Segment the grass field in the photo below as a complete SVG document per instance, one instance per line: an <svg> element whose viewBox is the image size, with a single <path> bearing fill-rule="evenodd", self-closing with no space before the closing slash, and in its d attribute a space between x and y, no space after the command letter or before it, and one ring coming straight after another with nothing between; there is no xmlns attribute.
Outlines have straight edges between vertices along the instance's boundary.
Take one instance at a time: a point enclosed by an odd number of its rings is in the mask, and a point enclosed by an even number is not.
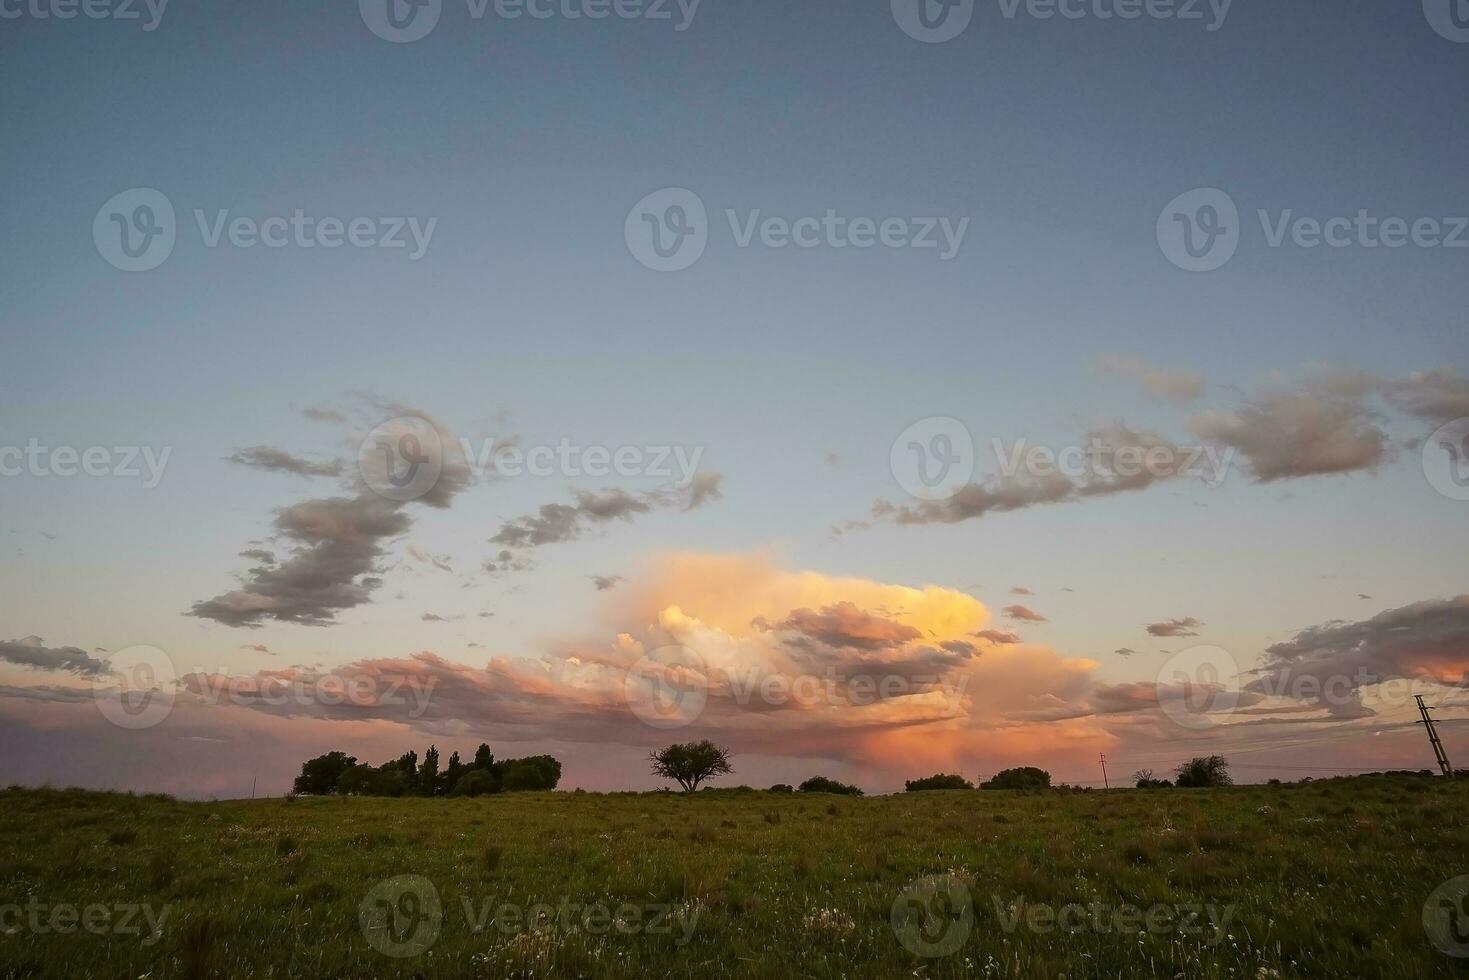
<svg viewBox="0 0 1469 980"><path fill-rule="evenodd" d="M1436 886L1469 871L1469 782L1409 777L1362 777L1295 786L1194 790L1075 792L946 791L864 799L728 790L694 794L508 794L476 799L309 799L198 803L77 791L11 790L0 794L0 972L6 977L899 977L1423 977L1469 975L1469 962L1436 949L1424 925L1424 908ZM1449 931L1469 929L1469 920L1449 916Z"/></svg>

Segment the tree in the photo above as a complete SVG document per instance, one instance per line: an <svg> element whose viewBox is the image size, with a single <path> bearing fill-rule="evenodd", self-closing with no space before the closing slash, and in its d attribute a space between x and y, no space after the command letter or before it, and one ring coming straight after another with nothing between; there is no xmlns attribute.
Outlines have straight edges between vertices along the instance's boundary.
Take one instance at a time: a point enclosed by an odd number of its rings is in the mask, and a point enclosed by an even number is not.
<svg viewBox="0 0 1469 980"><path fill-rule="evenodd" d="M1049 788L1051 784L1051 777L1049 773L1036 767L1027 766L1002 770L989 780L980 783L981 789L1042 789Z"/></svg>
<svg viewBox="0 0 1469 980"><path fill-rule="evenodd" d="M824 777L817 776L800 783L799 791L811 793L816 792L858 796L864 795L863 790L854 785L846 784Z"/></svg>
<svg viewBox="0 0 1469 980"><path fill-rule="evenodd" d="M782 783L772 785L769 789L769 792L774 793L791 793L795 791L791 785Z"/></svg>
<svg viewBox="0 0 1469 980"><path fill-rule="evenodd" d="M1175 772L1175 782L1178 787L1191 788L1202 788L1228 786L1234 784L1228 769L1229 763L1222 756L1214 755L1206 757L1196 757L1178 766Z"/></svg>
<svg viewBox="0 0 1469 980"><path fill-rule="evenodd" d="M430 796L434 795L437 785L439 773L439 754L435 745L431 745L425 756L424 761L419 771L418 787L419 795Z"/></svg>
<svg viewBox="0 0 1469 980"><path fill-rule="evenodd" d="M293 792L300 794L319 795L328 795L336 792L339 779L347 771L357 765L357 759L339 751L333 751L303 763L301 773L294 781Z"/></svg>
<svg viewBox="0 0 1469 980"><path fill-rule="evenodd" d="M451 755L445 770L438 780L437 795L447 795L451 792L467 769L461 762L459 754L456 750Z"/></svg>
<svg viewBox="0 0 1469 980"><path fill-rule="evenodd" d="M1168 779L1157 779L1152 770L1147 768L1136 771L1133 775L1137 788L1143 789L1166 788L1172 785Z"/></svg>
<svg viewBox="0 0 1469 980"><path fill-rule="evenodd" d="M543 755L509 760L496 764L493 771L503 789L507 791L522 791L555 790L561 776L561 763L553 757Z"/></svg>
<svg viewBox="0 0 1469 980"><path fill-rule="evenodd" d="M481 743L476 751L473 762L471 764L471 768L487 772L491 772L493 768L495 760L492 752L487 744Z"/></svg>
<svg viewBox="0 0 1469 980"><path fill-rule="evenodd" d="M934 790L973 789L973 785L961 776L956 774L935 774L937 775L906 781L905 788L907 792Z"/></svg>
<svg viewBox="0 0 1469 980"><path fill-rule="evenodd" d="M707 739L699 742L675 744L649 756L653 774L676 781L685 792L694 792L702 782L715 776L733 772L727 752Z"/></svg>

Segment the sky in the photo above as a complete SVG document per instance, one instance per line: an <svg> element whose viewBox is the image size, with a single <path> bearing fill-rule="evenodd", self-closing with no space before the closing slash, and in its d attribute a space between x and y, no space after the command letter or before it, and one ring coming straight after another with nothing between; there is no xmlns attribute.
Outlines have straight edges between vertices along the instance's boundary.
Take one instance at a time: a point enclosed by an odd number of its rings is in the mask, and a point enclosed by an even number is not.
<svg viewBox="0 0 1469 980"><path fill-rule="evenodd" d="M0 160L8 219L0 223L0 734L0 781L159 790L197 797L285 792L302 759L335 748L378 763L414 748L559 756L568 788L653 788L646 753L671 741L710 737L732 749L738 782L763 785L821 774L889 792L915 776L1036 764L1075 784L1111 779L1220 751L1245 781L1434 765L1411 695L1426 695L1451 758L1469 758L1468 416L1469 137L1453 99L1469 79L1469 26L1445 3L965 3L533 2L334 5L92 3L89 17L53 0L0 0ZM400 489L416 459L436 475ZM333 685L371 691L343 705Z"/></svg>

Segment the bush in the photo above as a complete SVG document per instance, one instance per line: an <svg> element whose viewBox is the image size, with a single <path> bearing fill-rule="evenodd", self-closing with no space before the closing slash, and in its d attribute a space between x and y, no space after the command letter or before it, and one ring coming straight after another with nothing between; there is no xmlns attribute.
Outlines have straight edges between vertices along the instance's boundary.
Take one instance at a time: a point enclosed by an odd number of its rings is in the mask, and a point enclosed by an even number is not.
<svg viewBox="0 0 1469 980"><path fill-rule="evenodd" d="M795 791L790 784L779 783L771 786L768 792L777 793L791 793Z"/></svg>
<svg viewBox="0 0 1469 980"><path fill-rule="evenodd" d="M1049 773L1036 767L1027 766L1002 770L989 780L980 783L980 789L1042 789L1049 788L1051 784L1051 777Z"/></svg>
<svg viewBox="0 0 1469 980"><path fill-rule="evenodd" d="M1228 763L1222 756L1214 755L1207 757L1196 757L1178 766L1176 770L1176 786L1183 788L1204 788L1228 786L1234 783L1228 771Z"/></svg>
<svg viewBox="0 0 1469 980"><path fill-rule="evenodd" d="M908 792L936 790L973 789L973 785L961 776L956 774L937 774L929 777L906 781L905 788Z"/></svg>
<svg viewBox="0 0 1469 980"><path fill-rule="evenodd" d="M864 795L862 790L858 787L819 776L808 779L799 785L800 792L816 792L858 796Z"/></svg>

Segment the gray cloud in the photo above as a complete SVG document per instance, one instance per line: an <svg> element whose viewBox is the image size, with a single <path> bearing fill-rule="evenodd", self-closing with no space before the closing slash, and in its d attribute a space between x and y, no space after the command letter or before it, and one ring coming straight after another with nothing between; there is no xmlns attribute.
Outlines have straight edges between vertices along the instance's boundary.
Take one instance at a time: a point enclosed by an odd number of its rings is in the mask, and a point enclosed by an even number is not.
<svg viewBox="0 0 1469 980"><path fill-rule="evenodd" d="M1361 622L1330 622L1303 630L1291 639L1269 646L1258 678L1246 685L1246 690L1300 696L1299 691L1321 692L1321 702L1336 715L1345 712L1354 717L1370 714L1370 709L1336 698L1327 699L1333 689L1357 691L1363 686L1398 679L1430 680L1447 685L1469 688L1469 594L1450 599L1424 601L1385 611Z"/></svg>
<svg viewBox="0 0 1469 980"><path fill-rule="evenodd" d="M1205 625L1191 615L1146 625L1146 632L1155 637L1188 637L1197 636L1196 628Z"/></svg>
<svg viewBox="0 0 1469 980"><path fill-rule="evenodd" d="M342 497L307 500L279 511L274 523L279 535L294 545L294 552L278 565L251 568L242 587L194 604L190 614L232 626L257 626L267 619L321 626L333 622L336 613L368 602L380 579L373 575L383 554L382 542L407 532L412 522L397 503L370 494L353 498Z"/></svg>
<svg viewBox="0 0 1469 980"><path fill-rule="evenodd" d="M1023 605L1008 605L1002 610L1003 614L1009 618L1021 621L1039 623L1048 621L1045 616Z"/></svg>
<svg viewBox="0 0 1469 980"><path fill-rule="evenodd" d="M337 459L321 462L312 461L273 447L260 445L236 451L226 459L234 463L265 471L290 473L295 475L335 477L341 475L343 468L342 460Z"/></svg>
<svg viewBox="0 0 1469 980"><path fill-rule="evenodd" d="M687 488L646 491L634 494L619 488L611 488L598 491L577 491L573 493L574 504L556 503L542 505L535 514L526 515L504 522L490 541L508 548L528 549L578 539L589 526L620 520L629 522L656 509L676 508L690 510L722 497L721 484L723 477L717 473L701 473L695 475Z"/></svg>
<svg viewBox="0 0 1469 980"><path fill-rule="evenodd" d="M1021 643L1021 637L1012 630L986 629L972 633L975 637L997 645L1011 645Z"/></svg>
<svg viewBox="0 0 1469 980"><path fill-rule="evenodd" d="M106 662L94 658L79 648L70 646L48 649L40 637L32 635L17 640L0 641L0 660L39 670L66 672L86 676L94 676L108 673L109 669Z"/></svg>
<svg viewBox="0 0 1469 980"><path fill-rule="evenodd" d="M1243 455L1252 478L1261 483L1307 476L1371 470L1387 458L1388 439L1361 397L1360 382L1353 376L1339 374L1314 382L1301 391L1272 390L1261 393L1241 408L1229 411L1210 411L1193 416L1188 428L1198 437L1227 445Z"/></svg>
<svg viewBox="0 0 1469 980"><path fill-rule="evenodd" d="M794 632L832 647L846 647L869 651L897 647L920 637L920 632L915 627L869 613L848 600L821 608L820 612L807 608L795 609L775 629Z"/></svg>
<svg viewBox="0 0 1469 980"><path fill-rule="evenodd" d="M598 591L607 591L616 587L616 585L623 581L623 577L619 575L611 576L591 576L595 586Z"/></svg>

